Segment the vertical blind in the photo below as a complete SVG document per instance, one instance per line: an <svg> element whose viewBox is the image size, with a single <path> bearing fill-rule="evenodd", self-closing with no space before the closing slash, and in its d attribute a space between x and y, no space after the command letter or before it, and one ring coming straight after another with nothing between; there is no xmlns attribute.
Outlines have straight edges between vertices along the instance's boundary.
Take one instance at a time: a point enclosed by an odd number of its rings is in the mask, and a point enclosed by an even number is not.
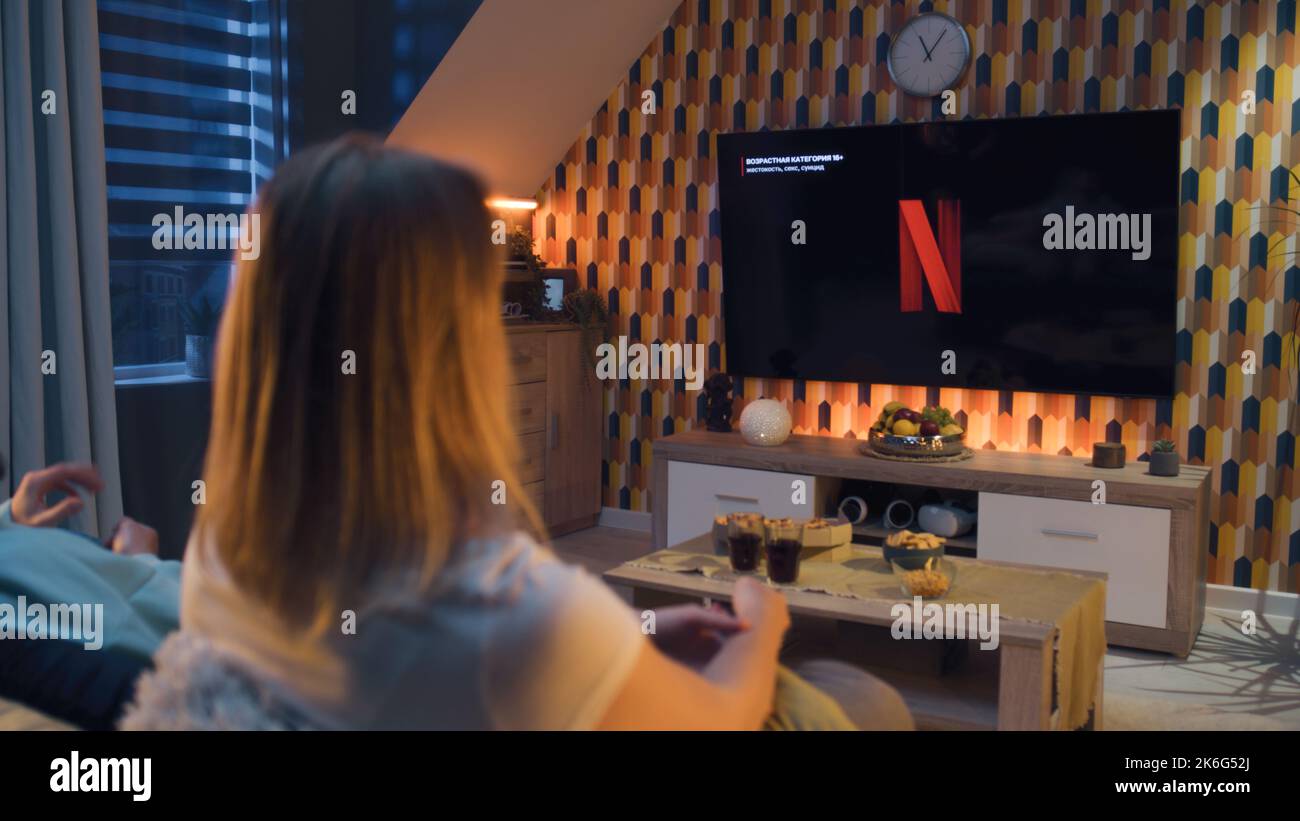
<svg viewBox="0 0 1300 821"><path fill-rule="evenodd" d="M284 125L287 113L283 84L285 68L281 53L284 22L279 0L98 0L108 195L110 283L114 301L114 351L117 366L180 360L184 351L181 308L202 298L220 305L229 275L232 252L228 249L155 249L155 216L161 214L240 214L287 151Z"/></svg>

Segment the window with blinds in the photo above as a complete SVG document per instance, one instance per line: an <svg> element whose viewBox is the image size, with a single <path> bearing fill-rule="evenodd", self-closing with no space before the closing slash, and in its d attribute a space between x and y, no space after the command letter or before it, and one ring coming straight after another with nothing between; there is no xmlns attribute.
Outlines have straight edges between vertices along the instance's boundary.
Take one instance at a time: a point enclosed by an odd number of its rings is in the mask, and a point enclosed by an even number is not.
<svg viewBox="0 0 1300 821"><path fill-rule="evenodd" d="M238 235L220 236L223 218L241 213L287 151L284 126L287 114L283 85L285 66L281 54L285 32L280 0L98 0L108 197L109 244L115 364L121 367L183 361L186 331L203 331L191 321L205 299L214 309L221 305L238 245ZM196 214L208 228L187 238L181 226Z"/></svg>

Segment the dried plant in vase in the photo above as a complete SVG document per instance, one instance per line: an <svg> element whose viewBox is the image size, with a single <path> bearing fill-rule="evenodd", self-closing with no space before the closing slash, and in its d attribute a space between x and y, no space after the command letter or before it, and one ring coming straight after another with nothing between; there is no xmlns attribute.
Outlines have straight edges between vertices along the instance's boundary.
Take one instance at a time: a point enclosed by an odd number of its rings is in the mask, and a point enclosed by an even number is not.
<svg viewBox="0 0 1300 821"><path fill-rule="evenodd" d="M1288 180L1283 204L1270 203L1254 207L1253 210L1270 212L1274 216L1255 228L1267 235L1280 234L1280 239L1268 247L1266 261L1277 256L1293 259L1300 255L1300 250L1294 250L1300 223L1300 208L1291 192L1300 181L1300 176L1287 167ZM1276 330L1286 344L1278 369L1285 380L1285 398L1300 400L1300 304L1300 300L1289 298L1284 294L1278 305L1281 317ZM1300 402L1291 401L1285 428L1292 433L1300 429ZM1280 469L1273 471L1275 478L1275 498L1282 499L1288 494L1286 484L1289 471ZM1279 274L1290 271L1295 265L1289 264L1273 275L1266 288L1271 291ZM1254 391L1260 391L1265 381L1256 379ZM1248 268L1240 277L1245 278L1250 272ZM1289 291L1289 283L1283 288ZM1286 325L1288 314L1290 322Z"/></svg>

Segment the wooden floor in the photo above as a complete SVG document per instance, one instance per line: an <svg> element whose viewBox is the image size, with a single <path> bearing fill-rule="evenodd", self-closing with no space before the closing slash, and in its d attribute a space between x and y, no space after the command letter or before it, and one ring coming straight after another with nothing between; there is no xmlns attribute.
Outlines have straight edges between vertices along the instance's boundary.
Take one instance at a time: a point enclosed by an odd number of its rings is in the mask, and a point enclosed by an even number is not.
<svg viewBox="0 0 1300 821"><path fill-rule="evenodd" d="M594 527L559 537L552 542L554 549L565 561L583 566L595 575L599 575L623 562L645 555L653 551L651 533L607 527Z"/></svg>

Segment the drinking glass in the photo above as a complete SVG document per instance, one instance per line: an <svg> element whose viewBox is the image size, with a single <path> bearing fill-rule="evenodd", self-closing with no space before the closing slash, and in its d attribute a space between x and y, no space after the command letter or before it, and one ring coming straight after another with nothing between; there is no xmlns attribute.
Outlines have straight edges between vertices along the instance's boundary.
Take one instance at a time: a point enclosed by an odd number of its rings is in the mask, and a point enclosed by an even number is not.
<svg viewBox="0 0 1300 821"><path fill-rule="evenodd" d="M772 583L789 584L793 583L798 579L802 546L802 528L791 520L769 520L766 529L766 553L768 578Z"/></svg>
<svg viewBox="0 0 1300 821"><path fill-rule="evenodd" d="M740 572L750 572L757 568L759 556L764 540L764 532L761 518L750 514L739 513L729 515L727 528L730 559L733 570Z"/></svg>

